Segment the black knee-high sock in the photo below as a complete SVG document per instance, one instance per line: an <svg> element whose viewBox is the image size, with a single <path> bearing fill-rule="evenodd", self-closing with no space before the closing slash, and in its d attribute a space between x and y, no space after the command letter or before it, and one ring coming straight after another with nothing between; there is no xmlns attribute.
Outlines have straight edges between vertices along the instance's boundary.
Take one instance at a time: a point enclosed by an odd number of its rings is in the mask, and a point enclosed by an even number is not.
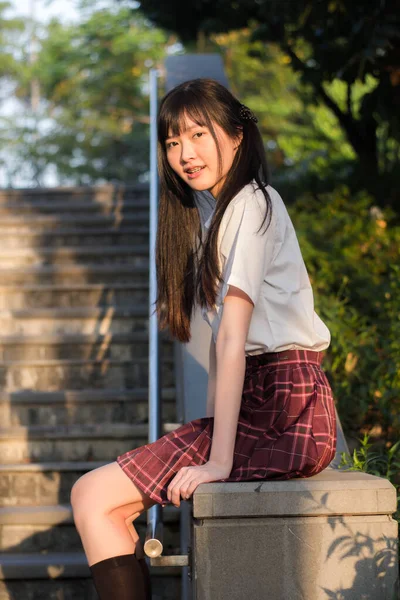
<svg viewBox="0 0 400 600"><path fill-rule="evenodd" d="M139 559L138 560L138 561L142 570L145 589L145 596L146 600L150 600L152 599L152 595L151 580L150 571L145 558L144 557Z"/></svg>
<svg viewBox="0 0 400 600"><path fill-rule="evenodd" d="M90 568L94 583L100 600L147 600L143 572L138 560L134 554L125 554L105 559L94 564Z"/></svg>

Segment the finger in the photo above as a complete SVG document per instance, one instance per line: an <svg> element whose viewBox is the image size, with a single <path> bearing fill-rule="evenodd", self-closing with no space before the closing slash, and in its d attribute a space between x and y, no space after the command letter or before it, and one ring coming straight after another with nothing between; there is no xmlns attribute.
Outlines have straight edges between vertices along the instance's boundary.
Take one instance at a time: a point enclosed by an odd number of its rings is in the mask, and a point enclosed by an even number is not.
<svg viewBox="0 0 400 600"><path fill-rule="evenodd" d="M185 484L187 480L191 477L190 472L186 472L180 477L177 480L171 487L171 500L175 505L179 506L180 502L180 494L181 486Z"/></svg>
<svg viewBox="0 0 400 600"><path fill-rule="evenodd" d="M195 474L193 471L191 478L183 483L180 488L182 497L189 495L191 495L196 488L200 483L204 481L208 481L206 474L202 474L197 471Z"/></svg>
<svg viewBox="0 0 400 600"><path fill-rule="evenodd" d="M167 488L167 496L170 501L171 499L172 491L175 485L179 483L184 476L186 472L186 468L183 468L178 471L173 479L172 479Z"/></svg>
<svg viewBox="0 0 400 600"><path fill-rule="evenodd" d="M202 483L202 481L198 479L196 479L191 481L190 485L187 490L187 495L192 496L194 492L200 483Z"/></svg>
<svg viewBox="0 0 400 600"><path fill-rule="evenodd" d="M180 489L180 496L183 498L181 499L186 499L189 497L190 493L190 487L192 486L193 478L186 480L185 481L181 486Z"/></svg>
<svg viewBox="0 0 400 600"><path fill-rule="evenodd" d="M195 473L193 470L189 472L187 476L180 485L179 488L174 488L174 493L177 493L177 501L180 502L180 499L187 500L190 496L190 492L189 490L192 486L193 478L195 477Z"/></svg>

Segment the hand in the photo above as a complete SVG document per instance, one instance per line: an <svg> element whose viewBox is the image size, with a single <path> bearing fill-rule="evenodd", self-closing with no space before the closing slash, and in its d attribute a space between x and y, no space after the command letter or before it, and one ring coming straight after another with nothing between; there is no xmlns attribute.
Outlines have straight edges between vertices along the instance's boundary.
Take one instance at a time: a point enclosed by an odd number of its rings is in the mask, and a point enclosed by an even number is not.
<svg viewBox="0 0 400 600"><path fill-rule="evenodd" d="M232 468L209 461L204 464L197 466L182 467L177 473L170 483L167 489L167 497L175 506L180 507L180 498L187 500L193 493L199 484L220 480L229 477Z"/></svg>

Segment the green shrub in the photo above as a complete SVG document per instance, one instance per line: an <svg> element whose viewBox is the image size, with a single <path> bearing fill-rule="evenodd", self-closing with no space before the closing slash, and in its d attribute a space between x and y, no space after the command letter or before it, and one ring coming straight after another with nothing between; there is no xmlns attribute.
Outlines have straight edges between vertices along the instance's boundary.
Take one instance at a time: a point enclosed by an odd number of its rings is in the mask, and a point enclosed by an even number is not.
<svg viewBox="0 0 400 600"><path fill-rule="evenodd" d="M332 386L345 435L359 435L363 429L385 439L394 440L400 437L400 230L397 215L390 209L380 210L364 191L353 195L345 185L328 194L302 194L288 209L293 221L314 291L315 309L330 329L332 337L323 365Z"/></svg>
<svg viewBox="0 0 400 600"><path fill-rule="evenodd" d="M338 466L339 469L344 468L351 471L362 471L374 475L388 479L395 487L397 491L397 510L393 516L400 524L400 508L399 504L400 498L400 483L399 479L400 469L400 439L388 448L386 445L381 445L370 443L368 434L364 434L364 438L359 438L361 445L359 449L354 449L353 454L345 452L341 452L341 461ZM374 450L370 449L375 446Z"/></svg>

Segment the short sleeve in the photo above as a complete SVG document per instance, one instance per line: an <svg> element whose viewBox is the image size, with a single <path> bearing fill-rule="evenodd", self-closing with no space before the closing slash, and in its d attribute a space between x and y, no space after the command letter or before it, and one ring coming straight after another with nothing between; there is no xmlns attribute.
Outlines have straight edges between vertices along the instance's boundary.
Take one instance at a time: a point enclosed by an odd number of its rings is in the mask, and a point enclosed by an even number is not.
<svg viewBox="0 0 400 600"><path fill-rule="evenodd" d="M224 220L225 214L221 222L220 252L222 275L224 281L222 285L220 302L223 302L229 285L236 286L245 292L255 305L258 299L268 266L273 253L275 237L274 232L274 219L272 219L268 227L269 215L260 229L264 219L266 208L264 195L261 200L253 195L236 204Z"/></svg>

